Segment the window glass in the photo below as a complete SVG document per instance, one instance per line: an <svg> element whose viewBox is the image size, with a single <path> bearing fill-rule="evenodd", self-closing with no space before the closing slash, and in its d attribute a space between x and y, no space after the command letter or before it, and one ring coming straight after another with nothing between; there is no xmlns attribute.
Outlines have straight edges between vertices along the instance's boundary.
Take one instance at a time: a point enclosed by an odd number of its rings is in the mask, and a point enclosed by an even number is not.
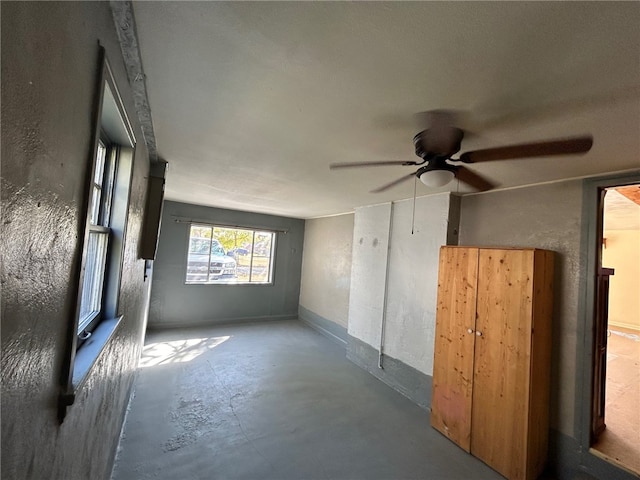
<svg viewBox="0 0 640 480"><path fill-rule="evenodd" d="M104 277L107 254L108 232L90 231L89 236L82 293L81 307L78 332L82 332L100 312L101 308Z"/></svg>
<svg viewBox="0 0 640 480"><path fill-rule="evenodd" d="M275 233L267 231L259 231L248 229L192 224L190 230L186 275L186 283L231 284L243 284L247 283L270 284L273 280L273 265Z"/></svg>
<svg viewBox="0 0 640 480"><path fill-rule="evenodd" d="M105 166L105 162L107 149L103 141L99 139L96 155L96 159L92 190L92 194L90 212L90 221L92 225L98 225L101 205L101 201Z"/></svg>
<svg viewBox="0 0 640 480"><path fill-rule="evenodd" d="M251 263L251 277L253 281L260 282L268 282L271 264L271 247L273 234L269 232L255 232L255 237L253 251L253 260Z"/></svg>
<svg viewBox="0 0 640 480"><path fill-rule="evenodd" d="M108 161L105 162L104 169L104 176L102 183L104 199L101 206L100 225L106 226L110 226L111 220L111 209L113 201L116 165L118 149L112 146L112 147L108 149Z"/></svg>

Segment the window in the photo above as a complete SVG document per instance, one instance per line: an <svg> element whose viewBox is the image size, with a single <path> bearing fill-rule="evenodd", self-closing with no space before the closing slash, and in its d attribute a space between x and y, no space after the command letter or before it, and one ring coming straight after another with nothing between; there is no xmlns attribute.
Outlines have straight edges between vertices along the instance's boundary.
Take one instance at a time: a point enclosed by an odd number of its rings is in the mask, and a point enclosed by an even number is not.
<svg viewBox="0 0 640 480"><path fill-rule="evenodd" d="M62 388L59 407L59 420L63 420L68 406L73 404L77 393L84 383L92 367L101 354L123 318L123 312L119 312L119 298L134 157L135 138L103 49L100 48L100 67L95 99L94 136L91 151L88 156L89 168L87 179L85 225L81 235L82 247L77 276L78 286L76 309L69 332L69 345L62 375Z"/></svg>
<svg viewBox="0 0 640 480"><path fill-rule="evenodd" d="M122 264L124 239L129 200L129 195L133 158L133 137L110 72L107 66L103 90L99 121L96 130L98 132L93 157L91 180L89 187L85 242L83 253L84 268L81 273L81 284L79 294L79 307L76 331L78 338L76 346L79 348L101 321L118 316L118 297Z"/></svg>
<svg viewBox="0 0 640 480"><path fill-rule="evenodd" d="M199 224L192 224L190 228L189 242L187 256L186 283L211 284L273 284L273 264L275 247L275 232Z"/></svg>
<svg viewBox="0 0 640 480"><path fill-rule="evenodd" d="M85 263L85 270L82 288L82 294L77 332L82 338L86 338L99 317L102 310L103 293L107 266L107 255L109 248L111 209L113 201L113 190L117 157L117 148L108 141L106 136L103 132L96 149L95 168L92 180L90 199L88 228L89 235Z"/></svg>

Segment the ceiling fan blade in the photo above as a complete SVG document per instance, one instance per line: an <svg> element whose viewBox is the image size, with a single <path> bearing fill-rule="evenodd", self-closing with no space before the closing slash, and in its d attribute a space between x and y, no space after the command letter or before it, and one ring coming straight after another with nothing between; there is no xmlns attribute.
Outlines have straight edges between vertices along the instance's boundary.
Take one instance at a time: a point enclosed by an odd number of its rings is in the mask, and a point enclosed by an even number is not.
<svg viewBox="0 0 640 480"><path fill-rule="evenodd" d="M379 193L385 191L390 188L407 180L408 180L415 175L415 172L412 173L404 176L389 183L377 188L377 189L371 191L370 193Z"/></svg>
<svg viewBox="0 0 640 480"><path fill-rule="evenodd" d="M490 190L496 186L480 175L464 166L458 166L456 173L456 178L465 183L475 188L479 191L485 191Z"/></svg>
<svg viewBox="0 0 640 480"><path fill-rule="evenodd" d="M355 167L376 166L402 165L418 165L418 163L413 161L378 161L374 162L347 162L331 163L329 167L330 169L347 168Z"/></svg>
<svg viewBox="0 0 640 480"><path fill-rule="evenodd" d="M584 153L590 150L593 144L593 138L590 136L582 136L573 138L514 145L466 152L460 155L459 161L466 163L475 163L498 160L523 158Z"/></svg>

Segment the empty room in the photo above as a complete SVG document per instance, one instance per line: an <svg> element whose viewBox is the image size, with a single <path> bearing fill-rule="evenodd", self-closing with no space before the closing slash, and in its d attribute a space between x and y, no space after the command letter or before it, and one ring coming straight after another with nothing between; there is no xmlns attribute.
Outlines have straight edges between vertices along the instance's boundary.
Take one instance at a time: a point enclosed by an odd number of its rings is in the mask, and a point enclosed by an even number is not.
<svg viewBox="0 0 640 480"><path fill-rule="evenodd" d="M305 480L496 479L626 480L640 478L640 301L638 281L640 265L640 2L225 2L121 1L38 2L1 0L1 206L2 479L106 480L241 479Z"/></svg>

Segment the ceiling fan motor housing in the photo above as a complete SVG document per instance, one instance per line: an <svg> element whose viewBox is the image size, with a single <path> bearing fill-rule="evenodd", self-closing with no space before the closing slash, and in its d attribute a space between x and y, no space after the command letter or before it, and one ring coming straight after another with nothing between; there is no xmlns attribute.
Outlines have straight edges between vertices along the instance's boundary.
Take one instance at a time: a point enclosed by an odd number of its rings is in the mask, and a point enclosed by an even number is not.
<svg viewBox="0 0 640 480"><path fill-rule="evenodd" d="M429 160L435 158L441 158L445 159L449 158L460 150L464 133L461 129L446 125L429 128L420 132L413 138L416 155L425 160Z"/></svg>

